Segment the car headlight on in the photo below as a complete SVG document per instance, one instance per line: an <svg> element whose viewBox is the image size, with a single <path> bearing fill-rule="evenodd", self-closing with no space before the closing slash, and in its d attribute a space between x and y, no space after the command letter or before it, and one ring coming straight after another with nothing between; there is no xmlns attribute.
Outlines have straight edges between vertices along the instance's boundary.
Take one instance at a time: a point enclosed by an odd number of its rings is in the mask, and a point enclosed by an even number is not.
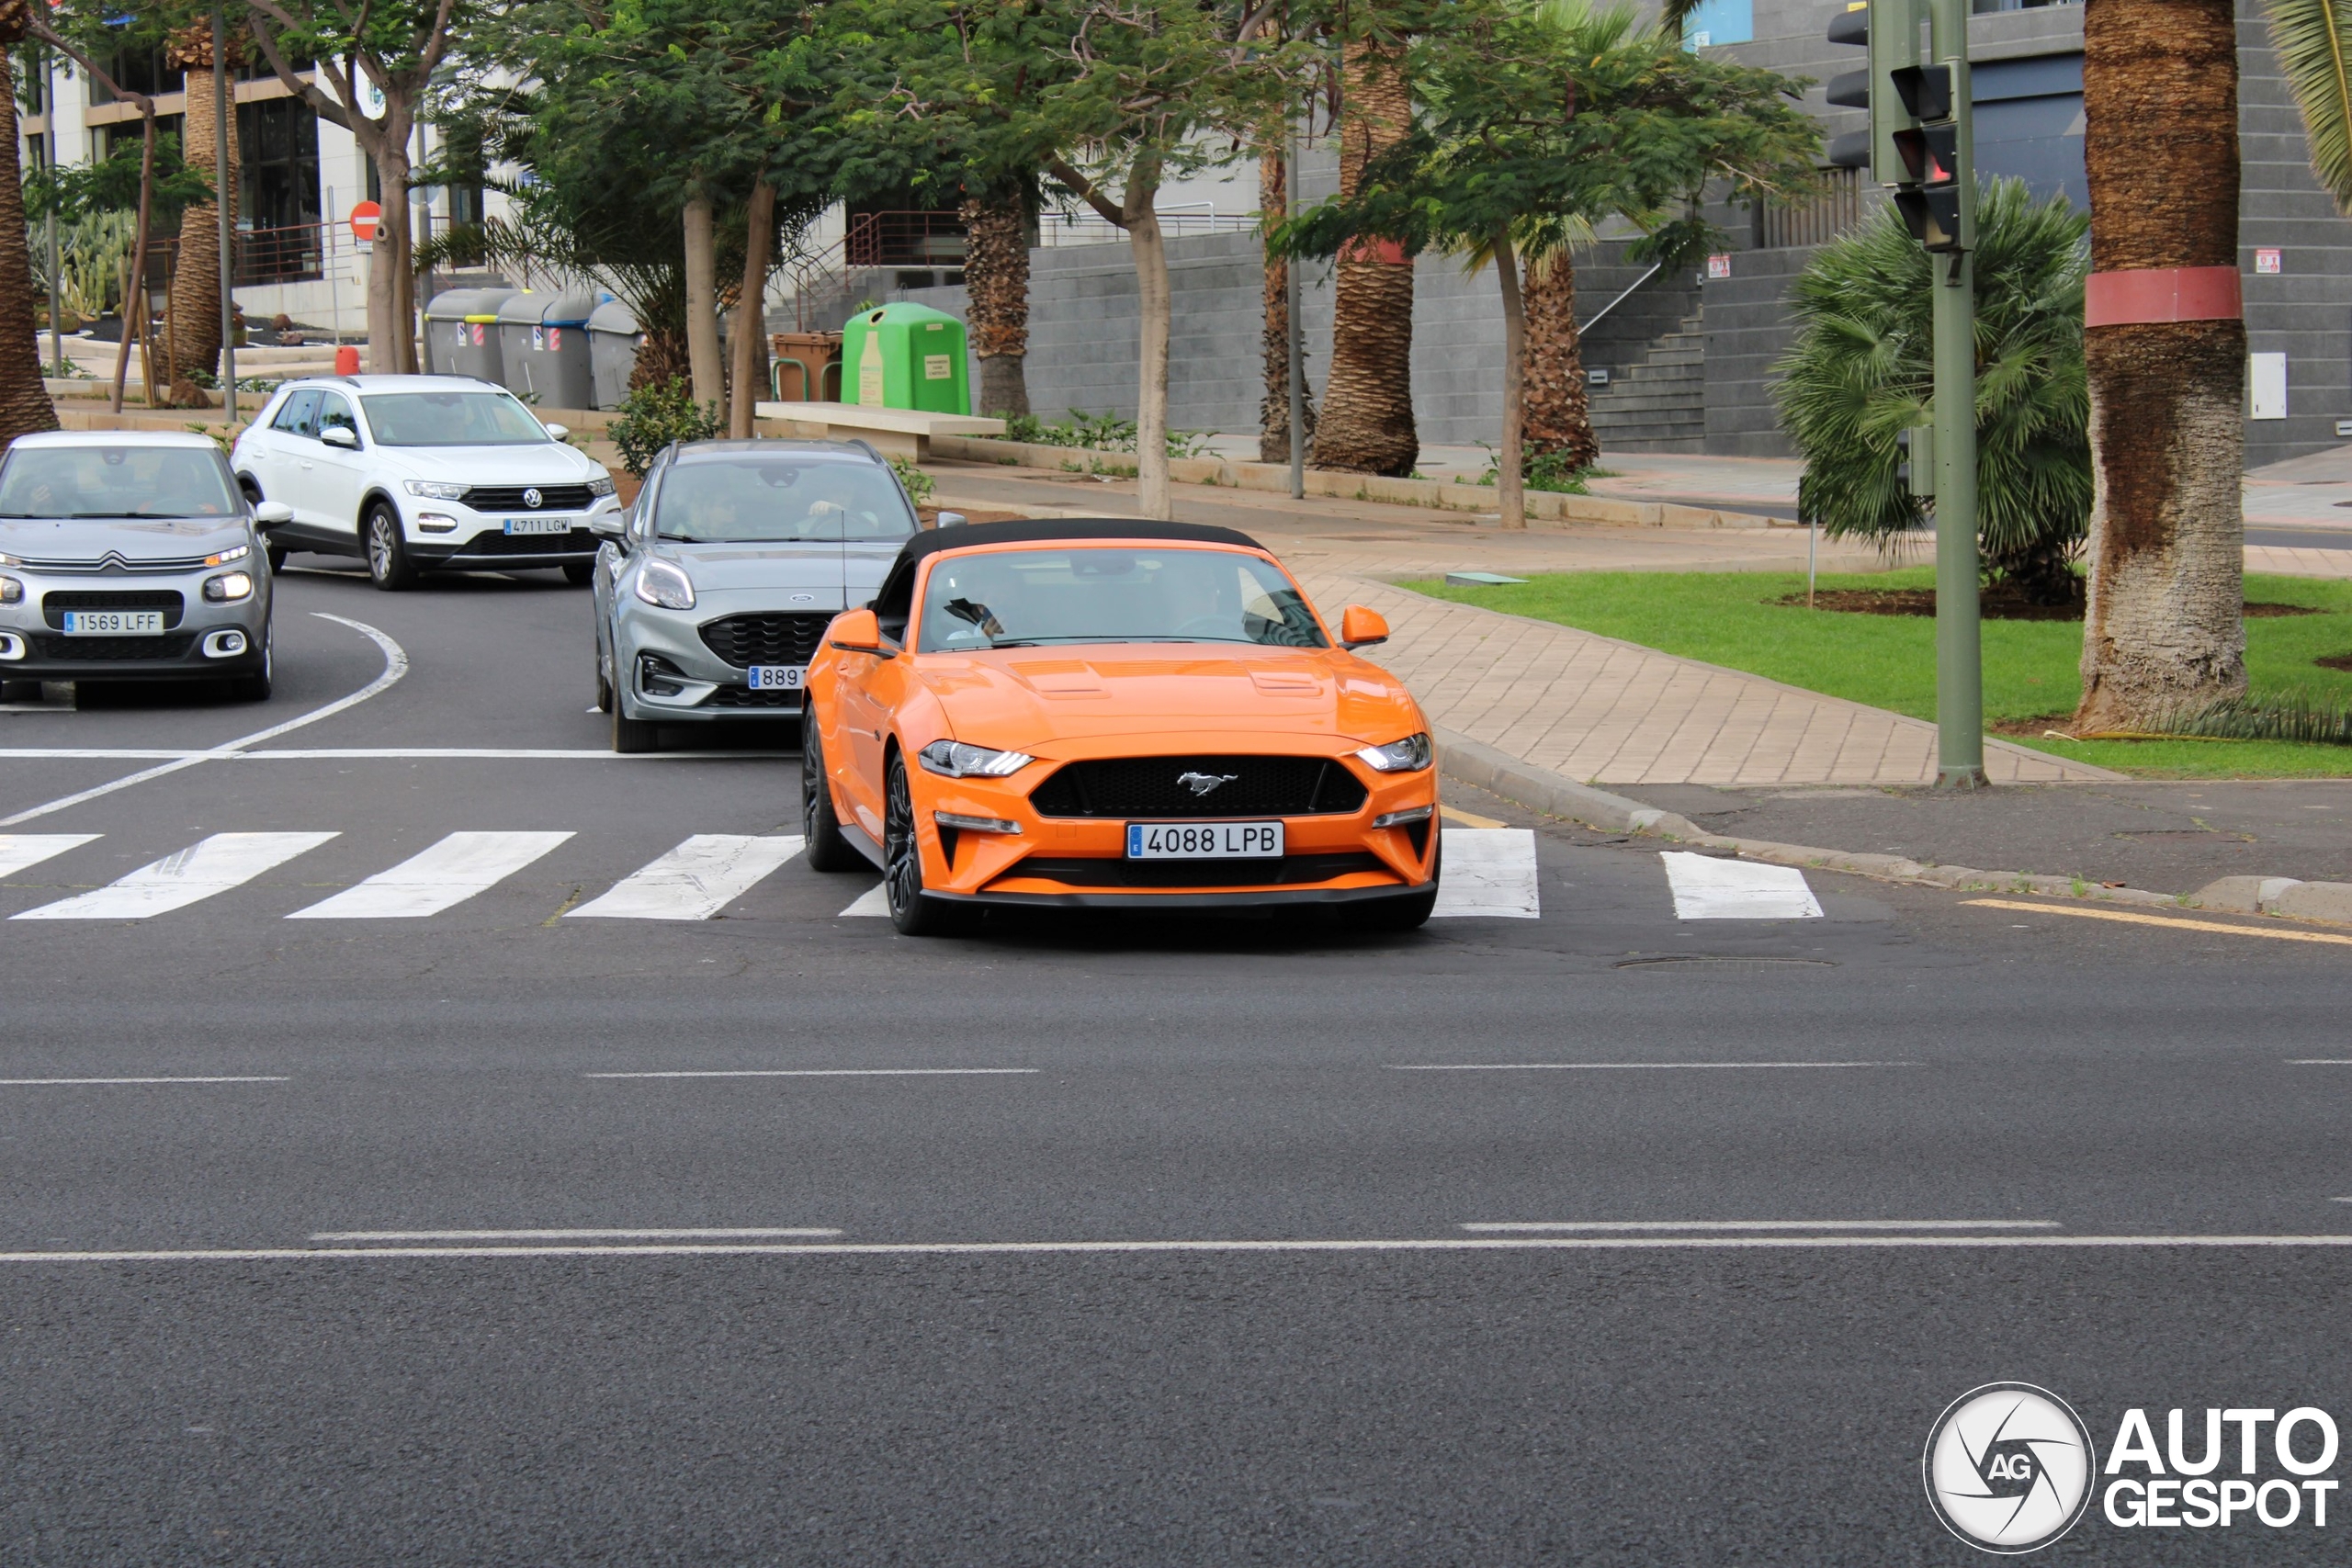
<svg viewBox="0 0 2352 1568"><path fill-rule="evenodd" d="M405 481L405 489L409 494L422 498L447 501L462 501L470 488L462 484L412 479Z"/></svg>
<svg viewBox="0 0 2352 1568"><path fill-rule="evenodd" d="M1012 774L1035 760L1031 755L1015 751L992 750L943 739L930 743L918 753L919 763L928 771L949 777L1003 777Z"/></svg>
<svg viewBox="0 0 2352 1568"><path fill-rule="evenodd" d="M674 610L691 610L696 602L694 585L684 570L669 562L649 559L639 570L634 588L637 596L646 604Z"/></svg>
<svg viewBox="0 0 2352 1568"><path fill-rule="evenodd" d="M209 603L231 603L243 600L250 596L254 589L254 579L245 571L233 571L209 579L203 583L202 595Z"/></svg>
<svg viewBox="0 0 2352 1568"><path fill-rule="evenodd" d="M594 497L607 497L616 493L616 483L609 475L603 475L588 480L587 488L589 494Z"/></svg>
<svg viewBox="0 0 2352 1568"><path fill-rule="evenodd" d="M22 581L13 578L0 576L0 604L18 604L25 598Z"/></svg>
<svg viewBox="0 0 2352 1568"><path fill-rule="evenodd" d="M208 567L225 565L243 558L250 554L250 547L241 544L221 552L208 557L205 563Z"/></svg>
<svg viewBox="0 0 2352 1568"><path fill-rule="evenodd" d="M1431 764L1432 751L1427 733L1418 733L1388 744L1363 748L1354 753L1355 757L1368 766L1382 773L1413 772L1428 768Z"/></svg>

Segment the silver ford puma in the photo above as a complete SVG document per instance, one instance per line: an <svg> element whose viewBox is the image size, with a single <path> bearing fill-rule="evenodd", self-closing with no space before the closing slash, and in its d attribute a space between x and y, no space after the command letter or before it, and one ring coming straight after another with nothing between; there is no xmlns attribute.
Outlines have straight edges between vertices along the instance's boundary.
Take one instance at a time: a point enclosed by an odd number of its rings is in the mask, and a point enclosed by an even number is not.
<svg viewBox="0 0 2352 1568"><path fill-rule="evenodd" d="M657 749L661 727L741 719L797 720L804 671L825 628L840 611L871 598L904 540L919 529L918 513L888 463L865 444L757 439L675 445L656 459L634 504L609 525L598 553L594 581L597 706L610 716L613 750L631 753Z"/></svg>

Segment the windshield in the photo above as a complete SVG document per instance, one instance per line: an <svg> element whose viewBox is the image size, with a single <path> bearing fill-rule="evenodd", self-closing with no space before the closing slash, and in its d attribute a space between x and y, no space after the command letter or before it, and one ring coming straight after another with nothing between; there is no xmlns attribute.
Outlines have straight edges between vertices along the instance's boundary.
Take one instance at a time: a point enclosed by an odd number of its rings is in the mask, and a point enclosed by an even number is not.
<svg viewBox="0 0 2352 1568"><path fill-rule="evenodd" d="M386 446L415 447L531 445L551 440L531 412L515 399L503 392L450 390L373 394L361 399L375 439Z"/></svg>
<svg viewBox="0 0 2352 1568"><path fill-rule="evenodd" d="M912 536L918 524L888 470L872 463L746 455L674 462L660 480L653 528L663 538L693 543L894 540Z"/></svg>
<svg viewBox="0 0 2352 1568"><path fill-rule="evenodd" d="M0 517L52 519L154 518L220 518L242 513L243 503L219 455L210 449L182 446L19 446L9 451L0 472Z"/></svg>
<svg viewBox="0 0 2352 1568"><path fill-rule="evenodd" d="M933 564L926 587L920 648L930 652L1058 643L1212 642L1317 648L1328 646L1305 599L1278 569L1259 558L1229 550L1080 547L948 556Z"/></svg>

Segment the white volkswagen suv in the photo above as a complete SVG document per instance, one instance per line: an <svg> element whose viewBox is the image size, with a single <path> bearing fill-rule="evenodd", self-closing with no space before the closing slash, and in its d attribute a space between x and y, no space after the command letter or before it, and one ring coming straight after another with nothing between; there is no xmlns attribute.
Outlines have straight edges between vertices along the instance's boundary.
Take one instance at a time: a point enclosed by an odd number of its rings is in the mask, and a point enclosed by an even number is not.
<svg viewBox="0 0 2352 1568"><path fill-rule="evenodd" d="M289 505L294 519L272 532L269 555L275 568L290 549L362 558L379 589L404 589L423 571L560 568L574 584L592 581L598 539L591 523L618 509L614 480L605 468L562 441L563 425L544 425L522 401L494 384L467 377L364 375L301 378L282 384L234 446L230 461L249 499Z"/></svg>

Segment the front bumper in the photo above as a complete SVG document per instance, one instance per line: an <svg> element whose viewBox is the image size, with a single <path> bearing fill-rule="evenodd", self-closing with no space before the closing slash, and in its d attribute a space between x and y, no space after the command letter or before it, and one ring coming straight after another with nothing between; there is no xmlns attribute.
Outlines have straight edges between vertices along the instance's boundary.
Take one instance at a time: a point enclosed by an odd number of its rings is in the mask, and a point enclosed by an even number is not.
<svg viewBox="0 0 2352 1568"><path fill-rule="evenodd" d="M767 593L734 591L706 593L694 610L678 611L648 605L623 588L614 655L616 689L626 717L662 723L798 720L805 708L804 690L751 691L747 669L719 657L701 637L704 624L741 614L819 615L828 620L840 610L797 604L779 612ZM668 693L649 689L645 664L648 655L670 675L662 682L679 688Z"/></svg>
<svg viewBox="0 0 2352 1568"><path fill-rule="evenodd" d="M0 682L162 681L218 679L255 672L266 665L270 612L266 569L255 572L256 589L245 601L216 604L201 599L202 583L215 570L183 577L46 575L11 568L9 575L26 582L23 602L0 607ZM113 591L129 596L177 592L183 603L175 613L167 610L162 635L119 637L69 637L62 631L62 615L44 602L50 592L76 595L81 608L105 607L87 602ZM242 634L243 649L233 654L207 653L227 633Z"/></svg>
<svg viewBox="0 0 2352 1568"><path fill-rule="evenodd" d="M551 568L594 561L601 538L587 526L588 520L620 511L616 497L602 497L578 515L581 524L560 535L507 535L503 530L503 513L494 517L479 513L459 503L403 496L403 519L409 555L417 567L430 570L490 571ZM455 525L444 531L427 525L427 518L445 518Z"/></svg>

